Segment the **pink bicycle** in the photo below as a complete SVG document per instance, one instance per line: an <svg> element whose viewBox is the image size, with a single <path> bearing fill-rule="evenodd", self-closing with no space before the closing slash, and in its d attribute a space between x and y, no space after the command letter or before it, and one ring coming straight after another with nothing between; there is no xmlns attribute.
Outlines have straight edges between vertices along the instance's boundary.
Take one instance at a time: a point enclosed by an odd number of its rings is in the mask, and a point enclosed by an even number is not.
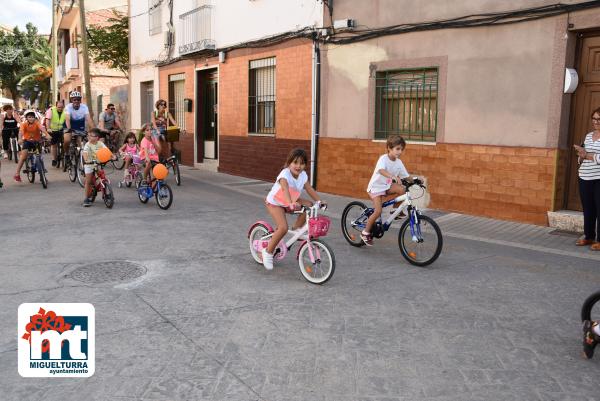
<svg viewBox="0 0 600 401"><path fill-rule="evenodd" d="M292 237L287 241L283 238L274 252L274 260L283 260L296 242L301 241L296 257L301 272L305 279L314 284L324 284L333 276L335 269L335 259L334 254L330 247L319 238L326 236L330 226L330 220L324 216L319 216L319 212L327 207L318 202L312 207L303 206L299 211L292 212L295 214L306 213L306 224L298 230L289 230L288 234ZM258 221L250 227L248 234L250 251L255 261L262 264L262 249L266 248L274 230L267 221Z"/></svg>
<svg viewBox="0 0 600 401"><path fill-rule="evenodd" d="M137 154L131 156L123 152L121 155L124 161L126 157L131 157L131 161L128 168L128 172L126 176L123 180L118 183L119 188L123 187L125 185L130 188L134 182L137 189L142 180L142 161Z"/></svg>

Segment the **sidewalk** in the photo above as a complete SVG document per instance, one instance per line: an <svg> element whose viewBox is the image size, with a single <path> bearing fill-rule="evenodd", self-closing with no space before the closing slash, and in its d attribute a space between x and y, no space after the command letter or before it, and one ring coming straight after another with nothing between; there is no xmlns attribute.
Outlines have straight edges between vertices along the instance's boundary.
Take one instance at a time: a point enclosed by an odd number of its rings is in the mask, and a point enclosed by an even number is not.
<svg viewBox="0 0 600 401"><path fill-rule="evenodd" d="M564 232L547 227L455 213L449 213L427 208L425 213L434 218L439 225L444 236L495 244L559 255L563 255L600 261L600 252L591 251L588 247L577 247L573 244L580 235L576 233ZM254 179L229 175L195 168L183 167L181 172L188 178L202 183L216 186L261 199L265 198L273 183ZM329 207L327 214L332 217L339 219L346 204L355 199L347 197L329 194L324 194L323 198L327 200ZM365 203L369 204L367 200L362 199Z"/></svg>

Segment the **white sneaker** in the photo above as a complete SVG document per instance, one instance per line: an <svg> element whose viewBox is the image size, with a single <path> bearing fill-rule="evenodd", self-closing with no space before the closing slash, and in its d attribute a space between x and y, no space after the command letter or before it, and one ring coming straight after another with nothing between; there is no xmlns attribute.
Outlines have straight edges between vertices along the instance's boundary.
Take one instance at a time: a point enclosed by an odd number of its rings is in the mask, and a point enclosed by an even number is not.
<svg viewBox="0 0 600 401"><path fill-rule="evenodd" d="M274 256L272 254L268 253L267 248L263 249L261 253L264 267L268 270L272 270L273 268L273 260Z"/></svg>

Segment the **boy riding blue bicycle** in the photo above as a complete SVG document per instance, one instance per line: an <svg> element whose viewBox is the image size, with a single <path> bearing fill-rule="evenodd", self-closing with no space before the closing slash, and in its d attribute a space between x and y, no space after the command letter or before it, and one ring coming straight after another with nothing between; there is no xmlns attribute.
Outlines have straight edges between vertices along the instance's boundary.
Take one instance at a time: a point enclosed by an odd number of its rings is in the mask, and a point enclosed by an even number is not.
<svg viewBox="0 0 600 401"><path fill-rule="evenodd" d="M377 220L381 216L383 205L384 197L391 195L397 196L405 193L405 187L399 183L401 179L410 177L404 165L399 158L406 146L405 140L400 136L392 136L387 139L387 153L381 156L376 165L372 176L367 187L367 191L373 202L374 211L369 218L364 229L361 233L361 238L367 246L372 246L373 242L372 229Z"/></svg>

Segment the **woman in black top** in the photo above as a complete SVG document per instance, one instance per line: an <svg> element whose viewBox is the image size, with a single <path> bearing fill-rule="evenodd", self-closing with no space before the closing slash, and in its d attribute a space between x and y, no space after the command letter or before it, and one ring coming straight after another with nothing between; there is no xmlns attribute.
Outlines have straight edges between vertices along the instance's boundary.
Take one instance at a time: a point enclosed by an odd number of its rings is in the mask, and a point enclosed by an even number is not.
<svg viewBox="0 0 600 401"><path fill-rule="evenodd" d="M7 153L10 149L10 139L11 135L18 135L19 129L19 124L18 126L19 119L14 112L12 105L6 105L1 109L5 112L0 118L0 128L2 131L2 146L5 152L5 158L7 158Z"/></svg>

